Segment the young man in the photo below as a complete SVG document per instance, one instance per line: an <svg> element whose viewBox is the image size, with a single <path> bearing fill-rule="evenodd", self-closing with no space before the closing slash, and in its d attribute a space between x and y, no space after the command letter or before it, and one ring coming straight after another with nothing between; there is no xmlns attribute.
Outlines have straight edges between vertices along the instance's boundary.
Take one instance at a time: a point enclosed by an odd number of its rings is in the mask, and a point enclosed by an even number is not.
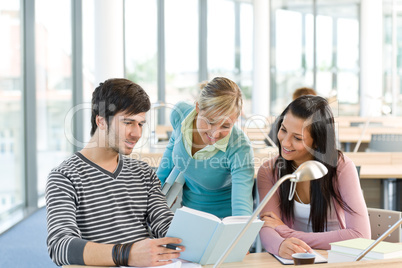
<svg viewBox="0 0 402 268"><path fill-rule="evenodd" d="M181 250L167 249L166 244L177 244L182 241L177 238L159 238L165 235L173 216L160 189L160 182L155 172L145 163L122 155L129 155L142 134L142 128L145 121L146 113L150 108L150 100L145 91L138 85L126 79L109 79L99 85L95 90L92 98L91 139L84 149L76 153L51 172L47 180L46 194L48 234L47 243L50 256L57 265L65 265L72 264L112 266L116 265L145 266L155 266L172 263L172 259L179 257ZM160 239L149 239L155 237Z"/></svg>

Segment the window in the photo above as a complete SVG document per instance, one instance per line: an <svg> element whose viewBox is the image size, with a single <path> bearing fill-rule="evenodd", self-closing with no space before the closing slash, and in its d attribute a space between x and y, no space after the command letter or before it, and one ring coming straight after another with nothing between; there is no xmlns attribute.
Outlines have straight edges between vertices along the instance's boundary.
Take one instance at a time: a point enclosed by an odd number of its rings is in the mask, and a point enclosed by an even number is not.
<svg viewBox="0 0 402 268"><path fill-rule="evenodd" d="M336 96L339 103L339 115L357 115L359 111L359 35L358 2L342 3L328 1L324 3L317 0L316 7L317 13L315 19L313 9L314 2L308 1L301 3L297 1L286 1L278 0L271 2L271 16L273 16L271 28L271 109L273 114L278 115L291 100L293 91L299 87L313 87L319 95L328 98Z"/></svg>
<svg viewBox="0 0 402 268"><path fill-rule="evenodd" d="M150 97L152 103L158 101L157 88L157 58L158 54L157 49L157 10L156 1L126 0L125 3L125 47L126 77L142 86Z"/></svg>
<svg viewBox="0 0 402 268"><path fill-rule="evenodd" d="M384 35L383 57L384 81L384 86L382 94L383 97L381 101L382 106L381 111L383 115L387 115L391 114L401 116L402 114L402 14L402 0L393 1L389 0L384 0L383 5L384 21L383 19ZM393 15L393 11L395 11L395 18Z"/></svg>
<svg viewBox="0 0 402 268"><path fill-rule="evenodd" d="M24 120L23 97L22 51L22 46L21 33L22 29L20 0L0 1L0 33L2 40L0 43L0 86L0 169L2 173L0 177L0 223L7 215L7 214L24 203L25 186L24 183L24 132L23 124Z"/></svg>
<svg viewBox="0 0 402 268"><path fill-rule="evenodd" d="M199 93L198 80L198 19L198 0L169 0L165 2L165 29L166 51L166 72L165 76L166 82L166 103L174 105L179 101L186 101L193 103ZM186 12L181 12L179 17L177 13L178 10L183 10ZM166 112L170 113L169 108Z"/></svg>
<svg viewBox="0 0 402 268"><path fill-rule="evenodd" d="M47 177L52 168L56 167L65 159L72 154L72 145L65 136L65 123L66 115L72 107L72 79L71 38L72 34L71 25L71 0L65 0L56 1L48 0L37 0L35 8L36 16L36 81L37 133L38 195L43 197L46 184Z"/></svg>
<svg viewBox="0 0 402 268"><path fill-rule="evenodd" d="M236 82L241 89L243 94L244 106L243 111L247 114L251 113L252 72L253 46L253 7L251 3L244 3L240 1L217 0L215 1L208 1L207 26L208 37L207 38L207 53L208 75L210 81L215 77L220 76L226 77Z"/></svg>

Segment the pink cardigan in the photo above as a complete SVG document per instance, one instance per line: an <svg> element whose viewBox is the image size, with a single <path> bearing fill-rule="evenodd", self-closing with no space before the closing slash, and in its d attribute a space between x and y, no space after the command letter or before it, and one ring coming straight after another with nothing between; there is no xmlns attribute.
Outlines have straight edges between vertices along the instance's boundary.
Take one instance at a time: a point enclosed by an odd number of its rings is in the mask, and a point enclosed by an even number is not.
<svg viewBox="0 0 402 268"><path fill-rule="evenodd" d="M279 248L282 242L287 238L294 237L304 241L312 248L329 250L330 246L329 243L344 240L362 237L371 239L371 231L366 204L361 190L360 183L355 166L351 159L344 155L344 161L340 158L338 161L337 173L338 177L338 186L341 197L345 202L355 213L350 213L344 210L333 200L340 227L340 230L324 232L311 233L299 231L292 229L293 223L283 220L279 205L279 194L278 190L261 212L273 211L286 225L279 226L274 229L267 227L263 227L260 232L261 243L268 252L278 255ZM257 177L257 183L260 200L261 201L272 187L274 183L278 180L277 175L273 179L273 168L277 157L276 157L265 162L259 169Z"/></svg>

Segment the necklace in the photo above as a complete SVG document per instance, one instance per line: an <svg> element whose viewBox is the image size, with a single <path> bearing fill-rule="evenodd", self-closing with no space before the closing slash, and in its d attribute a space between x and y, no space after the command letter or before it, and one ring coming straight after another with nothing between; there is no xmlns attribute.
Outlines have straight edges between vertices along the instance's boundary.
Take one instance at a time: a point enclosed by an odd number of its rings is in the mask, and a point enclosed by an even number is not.
<svg viewBox="0 0 402 268"><path fill-rule="evenodd" d="M300 198L298 195L297 190L295 190L296 195L299 201L303 204L305 204Z"/></svg>
<svg viewBox="0 0 402 268"><path fill-rule="evenodd" d="M291 163L291 166L294 171L298 168L294 163Z"/></svg>

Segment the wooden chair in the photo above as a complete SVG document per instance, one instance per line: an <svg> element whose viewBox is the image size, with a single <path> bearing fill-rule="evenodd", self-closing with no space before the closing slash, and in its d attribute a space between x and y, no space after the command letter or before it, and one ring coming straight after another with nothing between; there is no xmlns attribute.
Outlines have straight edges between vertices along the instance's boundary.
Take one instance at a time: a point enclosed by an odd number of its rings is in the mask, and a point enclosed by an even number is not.
<svg viewBox="0 0 402 268"><path fill-rule="evenodd" d="M380 236L385 232L402 217L402 212L398 211L389 210L372 208L368 208L368 211L371 229L371 239L376 239ZM397 228L396 230L391 233L388 237L384 239L384 241L391 242L402 242L401 237L401 228Z"/></svg>

